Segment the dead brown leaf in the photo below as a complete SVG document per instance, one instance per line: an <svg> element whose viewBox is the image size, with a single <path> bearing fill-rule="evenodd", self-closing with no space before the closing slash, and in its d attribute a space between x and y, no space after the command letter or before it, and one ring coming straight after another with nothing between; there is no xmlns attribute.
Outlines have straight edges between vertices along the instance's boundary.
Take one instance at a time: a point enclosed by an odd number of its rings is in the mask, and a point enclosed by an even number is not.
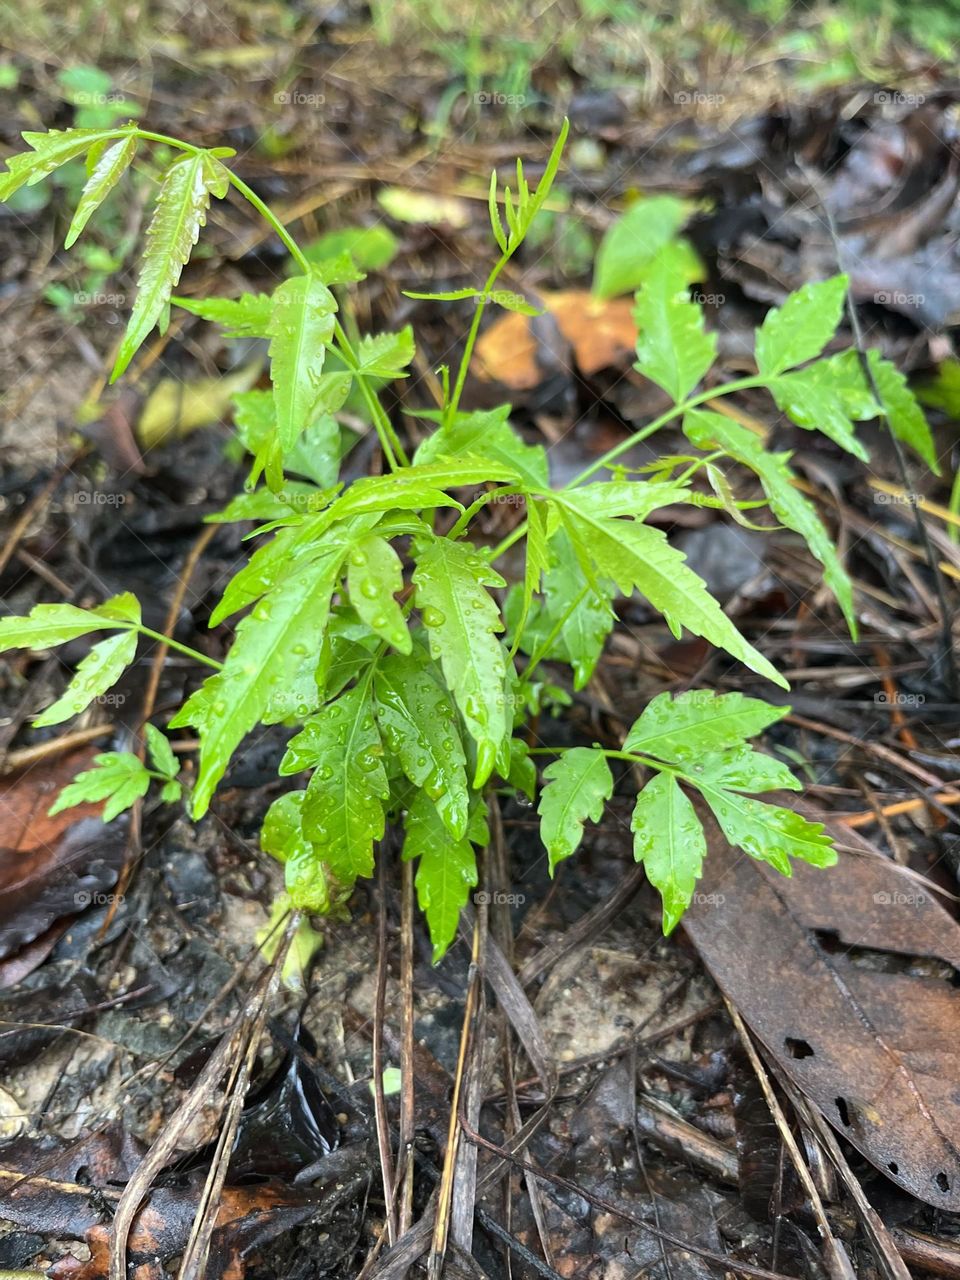
<svg viewBox="0 0 960 1280"><path fill-rule="evenodd" d="M589 377L604 369L624 364L630 356L636 343L637 332L632 313L632 300L625 298L598 300L587 290L569 290L558 292L542 292L537 297L571 351L575 365L581 374ZM530 390L542 383L546 364L541 351L546 339L542 335L543 317L532 318L510 311L492 323L477 342L473 369L480 381L497 381L512 390Z"/></svg>
<svg viewBox="0 0 960 1280"><path fill-rule="evenodd" d="M833 825L837 844L858 852L842 852L837 866L825 872L797 862L791 880L713 837L699 896L684 920L685 928L715 979L783 1069L845 1138L891 1179L923 1201L953 1212L960 1208L960 1093L956 1086L960 1037L960 990L953 984L960 965L960 927L935 899L927 885L876 853L868 842L846 828ZM827 815L789 801L814 820L827 821Z"/></svg>

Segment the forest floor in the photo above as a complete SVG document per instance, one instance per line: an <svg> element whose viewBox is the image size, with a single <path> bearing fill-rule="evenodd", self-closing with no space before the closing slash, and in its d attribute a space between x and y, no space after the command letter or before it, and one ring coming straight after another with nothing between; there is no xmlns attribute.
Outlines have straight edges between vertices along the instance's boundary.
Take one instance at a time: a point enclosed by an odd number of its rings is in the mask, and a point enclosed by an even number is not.
<svg viewBox="0 0 960 1280"><path fill-rule="evenodd" d="M361 883L342 918L314 922L304 935L304 973L279 984L260 946L283 875L257 844L288 730L278 725L248 739L204 820L148 805L104 827L92 806L47 816L52 796L102 749L129 750L149 716L168 717L195 676L189 661L148 646L119 686L67 729L29 727L84 653L82 644L0 660L0 1274L106 1280L115 1203L160 1134L177 1131L127 1241L129 1278L176 1276L213 1166L223 1098L209 1063L236 1061L259 1015L266 1027L226 1177L205 1273L212 1280L401 1277L428 1259L453 1111L458 1144L445 1275L497 1278L960 1276L959 708L955 656L960 521L951 503L960 403L955 327L960 319L960 86L949 76L949 40L923 48L829 9L734 19L697 5L679 15L615 4L506 5L477 29L458 5L233 3L139 7L6 13L0 80L3 155L29 130L138 116L150 130L238 152L233 165L307 245L363 244L368 276L352 293L353 320L363 332L414 324L419 348L411 378L384 391L397 428L416 440L418 411L438 403L437 369L461 350L472 304L412 301L403 290L454 290L481 282L490 262L486 180L519 157L536 178L565 115L572 126L563 168L542 221L506 283L545 306L545 316L491 318L467 384L467 408L510 402L526 438L548 443L554 480L568 477L663 408L661 394L632 368L630 300L590 296L591 267L602 234L637 195L678 195L696 205L688 233L707 269L700 290L727 374L751 369L752 333L767 308L805 281L847 270L864 334L923 389L943 475L900 457L879 422L865 428L869 468L744 393L734 411L793 461L842 550L856 587L861 636L851 639L805 547L785 529L757 532L703 506L679 511L668 532L744 632L789 678L791 712L765 739L804 779L806 806L833 831L842 859L829 874L801 866L789 881L714 847L694 905L675 936L661 937L659 901L631 859L629 785L551 881L530 805L504 794L486 860L488 895L437 967L389 832L374 881ZM228 393L263 376L263 350L177 313L115 388L106 381L135 289L136 251L151 183L112 203L80 252L60 248L83 174L67 171L0 210L0 591L7 612L134 591L152 629L214 654L228 637L206 627L221 587L248 555L247 526L205 524L244 484L230 425ZM678 639L638 600L626 602L596 674L565 718L536 726L544 743L609 742L662 690L760 688L699 639ZM240 203L218 202L181 289L195 296L271 288L288 268L283 244ZM380 466L375 439L348 413L358 437L347 474ZM484 536L496 543L518 518L507 505L491 507ZM189 772L198 744L184 734L174 744ZM680 431L657 438L661 452L684 452Z"/></svg>

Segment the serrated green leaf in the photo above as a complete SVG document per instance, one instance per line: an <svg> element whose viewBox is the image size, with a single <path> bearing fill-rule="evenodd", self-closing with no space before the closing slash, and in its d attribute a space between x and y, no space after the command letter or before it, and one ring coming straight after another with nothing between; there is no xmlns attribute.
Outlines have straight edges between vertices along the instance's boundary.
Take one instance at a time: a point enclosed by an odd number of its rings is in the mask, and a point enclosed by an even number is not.
<svg viewBox="0 0 960 1280"><path fill-rule="evenodd" d="M412 646L412 639L401 609L394 596L403 588L402 562L393 547L383 538L374 533L357 541L347 558L347 586L351 603L362 620L377 634L402 653L410 654Z"/></svg>
<svg viewBox="0 0 960 1280"><path fill-rule="evenodd" d="M581 690L589 682L615 621L612 605L614 587L599 583L604 594L598 594L581 569L568 536L562 528L554 533L549 544L550 562L543 579L544 599L540 605L535 604L528 615L521 646L525 653L543 652L544 657L570 663L573 669L575 690ZM520 613L514 609L518 597L512 589L505 608L505 616L514 635L519 624Z"/></svg>
<svg viewBox="0 0 960 1280"><path fill-rule="evenodd" d="M441 959L455 936L460 914L468 899L470 890L478 883L475 852L468 838L455 838L442 821L430 797L424 791L418 791L407 812L405 823L405 838L402 857L404 861L419 860L415 881L419 904L427 919L433 950L433 960L435 964Z"/></svg>
<svg viewBox="0 0 960 1280"><path fill-rule="evenodd" d="M320 560L295 565L238 626L223 669L205 681L170 722L170 727L195 726L201 738L199 769L192 799L192 812L196 819L205 814L214 790L241 740L260 720L276 721L300 712L297 700L310 694L312 702L317 696L314 673L333 592L337 585L346 543L329 548Z"/></svg>
<svg viewBox="0 0 960 1280"><path fill-rule="evenodd" d="M882 409L894 435L919 455L936 475L940 475L941 471L930 429L922 408L904 376L890 361L883 359L879 351L871 350L868 357L872 374L882 401Z"/></svg>
<svg viewBox="0 0 960 1280"><path fill-rule="evenodd" d="M83 711L91 702L112 687L134 659L139 636L135 630L126 630L95 644L78 665L70 684L58 700L32 721L34 727L44 727L60 723Z"/></svg>
<svg viewBox="0 0 960 1280"><path fill-rule="evenodd" d="M549 482L546 452L542 445L527 445L509 424L510 406L504 405L492 410L457 414L454 422L429 435L417 450L416 459L418 465L471 454L490 458L508 468L517 477L533 488L545 488Z"/></svg>
<svg viewBox="0 0 960 1280"><path fill-rule="evenodd" d="M505 778L507 782L532 802L535 798L537 782L537 773L535 764L529 753L529 746L522 738L511 738L509 745L509 768Z"/></svg>
<svg viewBox="0 0 960 1280"><path fill-rule="evenodd" d="M722 415L713 412L697 410L685 414L683 428L690 441L701 448L719 448L756 473L761 482L771 510L781 523L803 537L810 551L824 568L824 580L833 592L844 614L852 637L856 638L858 630L851 582L840 560L835 547L812 504L793 484L794 476L788 464L790 454L770 452L752 432Z"/></svg>
<svg viewBox="0 0 960 1280"><path fill-rule="evenodd" d="M326 350L334 331L336 302L326 285L313 276L296 276L286 281L275 290L269 330L270 336L271 379L273 383L277 423L277 437L281 454L289 451L305 428L312 424L317 415L322 372Z"/></svg>
<svg viewBox="0 0 960 1280"><path fill-rule="evenodd" d="M331 888L328 869L324 864L319 849L303 834L303 807L306 791L284 793L272 803L265 816L260 835L261 849L284 864L285 884L292 905L296 908L326 914L331 906Z"/></svg>
<svg viewBox="0 0 960 1280"><path fill-rule="evenodd" d="M870 460L868 452L854 434L854 428L839 394L810 376L805 369L772 379L768 385L777 405L794 423L808 430L818 430L848 452L865 462Z"/></svg>
<svg viewBox="0 0 960 1280"><path fill-rule="evenodd" d="M204 225L211 196L224 197L229 184L229 175L220 162L205 152L199 151L175 160L163 177L151 222L148 228L134 307L111 374L111 381L115 381L127 367L136 352L169 307L169 300Z"/></svg>
<svg viewBox="0 0 960 1280"><path fill-rule="evenodd" d="M98 142L111 141L124 133L122 129L100 129L86 128L43 132L24 132L21 136L32 150L11 156L6 163L6 170L0 173L0 201L5 201L23 186L32 186L69 161L83 155Z"/></svg>
<svg viewBox="0 0 960 1280"><path fill-rule="evenodd" d="M430 292L403 291L404 296L418 300L443 301L458 301L480 296L482 291L473 287L467 287L455 290Z"/></svg>
<svg viewBox="0 0 960 1280"><path fill-rule="evenodd" d="M636 369L666 391L678 404L687 397L713 364L716 354L716 335L705 331L701 306L691 300L686 284L678 273L671 254L662 252L649 267L643 286L637 295L634 316L638 328Z"/></svg>
<svg viewBox="0 0 960 1280"><path fill-rule="evenodd" d="M561 491L554 496L556 502L584 515L613 517L628 516L643 520L655 511L676 503L689 503L691 495L687 487L668 481L604 481L582 485L574 489Z"/></svg>
<svg viewBox="0 0 960 1280"><path fill-rule="evenodd" d="M344 227L326 233L304 247L305 256L314 267L321 270L331 262L346 254L363 270L378 271L389 265L398 252L399 242L396 236L381 222L368 227ZM327 285L339 282L323 276Z"/></svg>
<svg viewBox="0 0 960 1280"><path fill-rule="evenodd" d="M156 771L171 779L175 778L180 769L180 765L174 753L169 740L158 728L148 722L145 726L145 734L147 747L150 759Z"/></svg>
<svg viewBox="0 0 960 1280"><path fill-rule="evenodd" d="M316 672L317 685L325 701L334 698L346 685L359 676L371 662L379 647L377 638L352 610L340 607L330 615Z"/></svg>
<svg viewBox="0 0 960 1280"><path fill-rule="evenodd" d="M141 619L141 608L137 597L130 592L123 592L109 598L101 604L96 607L91 611L108 619L140 625Z"/></svg>
<svg viewBox="0 0 960 1280"><path fill-rule="evenodd" d="M44 649L54 647L87 634L116 627L120 616L131 601L136 607L136 617L128 620L139 621L139 609L133 596L126 592L123 597L117 597L94 610L85 610L69 604L41 604L34 606L29 615L22 617L8 617L0 619L0 653L17 648ZM120 613L115 617L110 617L109 608L119 609Z"/></svg>
<svg viewBox="0 0 960 1280"><path fill-rule="evenodd" d="M603 237L596 256L593 289L594 294L602 299L633 292L643 284L650 265L661 250L677 235L690 215L691 204L671 196L656 196L636 200L624 214L616 220Z"/></svg>
<svg viewBox="0 0 960 1280"><path fill-rule="evenodd" d="M655 695L631 728L624 743L624 750L652 756L670 762L695 760L706 753L722 751L739 745L787 715L789 707L777 707L739 693L718 694L710 691L692 690L674 696L666 692Z"/></svg>
<svg viewBox="0 0 960 1280"><path fill-rule="evenodd" d="M838 397L847 416L854 421L867 421L877 416L880 411L864 374L858 350L852 348L815 361L804 370L807 379L826 388Z"/></svg>
<svg viewBox="0 0 960 1280"><path fill-rule="evenodd" d="M313 771L302 806L303 833L343 885L351 885L358 877L371 875L373 868L373 842L382 837L385 823L384 803L389 797L389 786L383 763L383 747L376 723L368 681L364 681L321 709L290 742L279 771L288 774L312 767Z"/></svg>
<svg viewBox="0 0 960 1280"><path fill-rule="evenodd" d="M786 688L786 680L738 631L696 573L687 564L683 553L669 544L664 532L631 519L609 519L575 507L576 489L565 493L559 510L585 575L611 580L627 595L638 589L663 616L676 636L685 627L738 659L755 672Z"/></svg>
<svg viewBox="0 0 960 1280"><path fill-rule="evenodd" d="M323 490L336 485L342 451L341 430L336 420L329 412L319 415L301 434L292 448L282 457L282 472L309 477ZM233 395L234 424L240 439L247 451L258 458L266 457L272 439L276 433L276 408L272 391L252 390ZM291 485L286 481L281 492L290 491Z"/></svg>
<svg viewBox="0 0 960 1280"><path fill-rule="evenodd" d="M781 307L770 309L757 333L755 352L758 369L762 375L772 377L817 357L834 335L842 315L848 282L847 275L838 275L823 281L805 284L785 300Z"/></svg>
<svg viewBox="0 0 960 1280"><path fill-rule="evenodd" d="M65 249L69 249L81 234L91 216L101 205L116 185L133 160L137 149L137 138L133 135L129 135L107 147L98 158L85 184L64 243Z"/></svg>
<svg viewBox="0 0 960 1280"><path fill-rule="evenodd" d="M414 550L417 563L413 578L416 589L416 601L426 627L431 654L441 664L446 682L456 701L468 732L477 744L477 764L474 786L480 788L493 771L499 749L511 728L506 711L504 688L506 665L504 650L494 634L503 630L499 607L485 588L506 586L502 577L467 543L435 538Z"/></svg>
<svg viewBox="0 0 960 1280"><path fill-rule="evenodd" d="M833 866L838 858L822 824L810 822L796 812L723 789L704 785L700 789L730 844L741 849L752 857L767 862L784 875L791 875L790 858L796 857L819 867Z"/></svg>
<svg viewBox="0 0 960 1280"><path fill-rule="evenodd" d="M246 337L269 338L273 311L273 300L270 295L245 293L238 299L215 297L204 299L193 299L176 296L170 298L171 303L190 313L224 328L224 336L230 338ZM250 392L244 394L265 395L269 393Z"/></svg>
<svg viewBox="0 0 960 1280"><path fill-rule="evenodd" d="M178 802L181 799L183 788L179 781L171 779L164 784L161 789L161 799L163 803L169 804Z"/></svg>
<svg viewBox="0 0 960 1280"><path fill-rule="evenodd" d="M498 247L504 254L507 250L507 240L500 216L497 200L497 173L494 169L491 174L488 192L488 210L491 229Z"/></svg>
<svg viewBox="0 0 960 1280"><path fill-rule="evenodd" d="M706 838L693 805L672 775L660 772L651 778L638 795L631 822L635 861L643 863L648 880L662 896L663 934L670 934L691 902L706 852Z"/></svg>
<svg viewBox="0 0 960 1280"><path fill-rule="evenodd" d="M465 755L449 694L434 675L414 658L392 655L378 663L374 678L377 719L386 744L399 761L405 775L430 799L451 836L458 840L465 834L468 818L468 797Z"/></svg>
<svg viewBox="0 0 960 1280"><path fill-rule="evenodd" d="M104 823L110 822L146 794L151 781L150 774L136 755L132 753L107 752L94 757L94 768L78 774L74 781L62 790L48 813L52 816L66 809L80 804L106 801L102 815Z"/></svg>
<svg viewBox="0 0 960 1280"><path fill-rule="evenodd" d="M590 748L571 748L564 751L560 758L542 772L547 785L543 787L538 808L541 819L540 829L541 839L548 853L550 873L554 874L557 864L574 853L582 842L585 821L600 822L605 804L613 794L613 778L603 751Z"/></svg>
<svg viewBox="0 0 960 1280"><path fill-rule="evenodd" d="M684 766L690 777L697 783L735 791L758 793L779 790L801 791L803 787L784 762L772 756L754 750L746 745L739 745L720 752L703 754L696 762Z"/></svg>
<svg viewBox="0 0 960 1280"><path fill-rule="evenodd" d="M507 290L493 290L487 295L490 301L508 311L530 317L535 317L543 314L543 309L528 302L522 296L515 292Z"/></svg>
<svg viewBox="0 0 960 1280"><path fill-rule="evenodd" d="M355 348L358 361L358 371L366 376L393 379L407 376L405 371L414 358L416 350L412 327L407 324L400 332L375 335L366 335L360 339Z"/></svg>

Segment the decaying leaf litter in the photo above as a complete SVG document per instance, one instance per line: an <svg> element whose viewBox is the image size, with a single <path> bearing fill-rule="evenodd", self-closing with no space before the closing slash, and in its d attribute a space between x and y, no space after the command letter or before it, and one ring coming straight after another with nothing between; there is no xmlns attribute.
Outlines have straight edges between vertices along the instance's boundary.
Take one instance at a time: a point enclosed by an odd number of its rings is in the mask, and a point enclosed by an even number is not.
<svg viewBox="0 0 960 1280"><path fill-rule="evenodd" d="M857 585L863 635L851 643L819 597L820 570L793 538L728 525L704 508L679 511L670 533L736 617L788 671L792 714L768 733L767 745L804 769L811 803L838 815L841 867L777 881L714 850L680 945L660 937L658 906L630 862L627 796L551 884L529 807L505 797L475 909L461 920L461 942L437 969L413 915L411 878L387 839L377 881L357 891L348 918L291 934L267 916L277 877L255 846L282 729L247 745L214 812L199 828L137 809L92 840L85 815L45 816L58 776L106 745L129 750L145 711L176 702L187 664L147 653L109 702L72 730L26 731L24 722L64 686L62 663L7 660L4 809L14 816L4 865L0 1124L4 1133L2 1266L94 1279L116 1264L117 1212L150 1146L165 1141L125 1243L134 1275L204 1266L208 1275L396 1275L436 1255L441 1222L449 1274L685 1274L956 1273L955 988L954 686L945 648L958 568L947 489L913 462L906 481L879 427L869 429L870 473L744 394L732 413L786 449L839 535ZM580 115L580 138L603 137L603 164L592 170L570 162L563 178L575 216L599 236L637 187L692 202L681 214L709 273L701 283L730 373L750 367L746 338L765 308L804 280L848 270L864 332L927 387L940 458L950 479L955 389L951 334L956 165L950 92L887 96L872 86L710 123L672 109ZM214 372L256 369L257 352L225 345L181 318L144 358L137 396L108 400L97 417L78 423L78 397L59 403L60 450L43 460L10 438L3 588L11 610L138 587L154 629L203 649L216 586L247 554L234 529L201 525L237 490ZM376 90L337 84L324 88L363 100L355 135L318 130L282 164L251 156L248 179L277 183L291 218L380 226L384 210L400 251L360 289L360 305L395 327L416 311L435 347L397 397L405 408L429 407L432 379L452 340L450 312L399 295L410 283L451 290L469 283L478 212L469 180L514 152L543 160L554 118L546 113L536 138L499 120L493 141L373 146ZM575 471L664 405L629 365L633 341L617 299L551 306L591 281L558 268L564 248L556 242L521 263L509 286L546 304L545 315L491 323L469 392L476 406L512 398L531 441L545 437L557 466ZM711 678L725 688L750 688L701 641L673 640L632 601L565 728L545 720L537 734L615 745L653 695ZM231 211L213 236L221 254L192 270L230 273L235 293L283 271L282 255ZM10 246L9 324L52 324L26 264L57 203L0 226ZM96 373L108 357L101 330L64 330L64 346ZM166 428L209 426L147 451L143 401ZM304 50L303 94L324 71L324 40ZM488 516L491 542L508 531L515 512L498 506ZM379 463L363 434L354 449L356 475ZM149 114L176 133L176 111L155 101ZM22 384L12 375L8 423L19 421ZM226 1175L202 1213L209 1171ZM51 257L46 286L66 270Z"/></svg>

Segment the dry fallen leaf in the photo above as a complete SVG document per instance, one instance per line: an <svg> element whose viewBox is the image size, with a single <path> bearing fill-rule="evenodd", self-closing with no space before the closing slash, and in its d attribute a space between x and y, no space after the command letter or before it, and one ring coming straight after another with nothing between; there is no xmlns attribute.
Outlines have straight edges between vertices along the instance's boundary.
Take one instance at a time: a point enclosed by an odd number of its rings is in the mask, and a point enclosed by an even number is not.
<svg viewBox="0 0 960 1280"><path fill-rule="evenodd" d="M92 762L95 750L87 748L0 782L0 812L3 816L3 842L0 848L0 958L8 957L44 934L57 919L81 912L96 893L106 892L115 884L124 855L123 821L105 827L99 815L100 805L79 805L50 817L47 812L59 791Z"/></svg>
<svg viewBox="0 0 960 1280"><path fill-rule="evenodd" d="M796 861L791 880L713 837L704 877L683 925L716 981L791 1079L816 1104L828 1121L886 1176L926 1203L954 1212L960 1209L960 1093L956 1083L960 1066L960 991L953 983L960 966L960 927L934 898L928 886L876 852L856 831L829 822L827 815L791 798L789 803L810 819L825 822L839 845L859 852L841 852L837 867L824 871Z"/></svg>
<svg viewBox="0 0 960 1280"><path fill-rule="evenodd" d="M541 305L571 349L575 365L582 375L591 376L603 369L625 364L632 358L637 336L632 300L628 298L598 300L587 290L570 290L559 292L542 292L532 299ZM475 349L474 372L481 381L496 381L513 390L529 390L539 385L544 377L539 347L550 338L541 317L532 318L509 311L494 321L481 336Z"/></svg>

